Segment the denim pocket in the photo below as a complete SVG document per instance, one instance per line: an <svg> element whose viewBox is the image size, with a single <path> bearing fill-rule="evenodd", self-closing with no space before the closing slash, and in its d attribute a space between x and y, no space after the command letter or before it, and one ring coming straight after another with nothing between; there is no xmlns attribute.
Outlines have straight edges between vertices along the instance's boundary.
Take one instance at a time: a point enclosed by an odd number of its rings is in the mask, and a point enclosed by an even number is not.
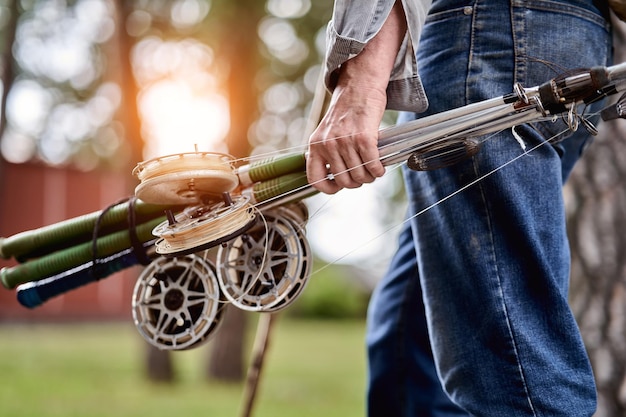
<svg viewBox="0 0 626 417"><path fill-rule="evenodd" d="M434 113L465 105L466 101L465 88L470 50L468 46L471 42L471 36L472 16L467 14L466 6L447 8L432 8L422 33L420 44L417 52L420 74L426 78L424 85L427 96L437 98L427 113ZM443 3L440 1L435 4Z"/></svg>
<svg viewBox="0 0 626 417"><path fill-rule="evenodd" d="M602 10L598 9L593 2L582 0L569 0L565 1L549 0L512 0L512 7L520 7L533 10L539 10L556 13L575 16L594 22L598 25L603 27L608 30L609 26L604 15Z"/></svg>

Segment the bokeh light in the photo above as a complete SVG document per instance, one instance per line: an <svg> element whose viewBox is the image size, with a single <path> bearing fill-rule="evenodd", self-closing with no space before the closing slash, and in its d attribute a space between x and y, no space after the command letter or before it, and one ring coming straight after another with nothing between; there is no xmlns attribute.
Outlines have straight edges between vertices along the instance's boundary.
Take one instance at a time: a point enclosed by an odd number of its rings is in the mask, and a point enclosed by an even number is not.
<svg viewBox="0 0 626 417"><path fill-rule="evenodd" d="M311 5L310 0L268 0L266 4L267 11L274 16L281 18L299 18L304 16L310 9Z"/></svg>
<svg viewBox="0 0 626 417"><path fill-rule="evenodd" d="M183 79L160 81L145 89L139 97L139 102L143 134L148 139L144 153L145 158L149 159L154 157L179 153L193 152L197 144L198 150L224 151L222 140L228 131L229 125L228 109L226 100L220 95L213 93L198 93L187 83Z"/></svg>
<svg viewBox="0 0 626 417"><path fill-rule="evenodd" d="M309 47L303 40L298 37L294 27L291 22L280 18L270 17L262 20L259 26L259 36L266 46L272 55L284 63L291 65L300 65L309 55Z"/></svg>
<svg viewBox="0 0 626 417"><path fill-rule="evenodd" d="M171 11L171 20L174 26L180 28L186 28L199 24L206 16L210 9L210 2L206 1L190 0L176 0L172 6Z"/></svg>
<svg viewBox="0 0 626 417"><path fill-rule="evenodd" d="M103 146L91 146L102 139L98 136L112 120L121 102L121 92L117 84L102 79L106 67L100 46L110 40L115 31L114 12L109 2L104 0L80 0L70 5L60 2L34 2L20 15L13 50L14 57L19 66L19 74L8 94L6 114L8 122L0 149L4 158L16 163L39 159L53 165L65 164L71 161L84 169L93 169L98 163L98 159L112 156L110 146L103 155ZM117 137L114 141L108 133L107 138L119 148L121 141ZM0 15L5 16L5 10L1 9Z"/></svg>
<svg viewBox="0 0 626 417"><path fill-rule="evenodd" d="M227 100L218 91L218 82L212 72L214 57L212 49L196 40L190 39L171 41L152 36L140 41L133 50L132 59L135 76L140 88L138 103L142 124L142 135L146 141L144 156L147 160L159 156L194 151L196 144L199 150L225 151L222 141L227 133L230 125Z"/></svg>

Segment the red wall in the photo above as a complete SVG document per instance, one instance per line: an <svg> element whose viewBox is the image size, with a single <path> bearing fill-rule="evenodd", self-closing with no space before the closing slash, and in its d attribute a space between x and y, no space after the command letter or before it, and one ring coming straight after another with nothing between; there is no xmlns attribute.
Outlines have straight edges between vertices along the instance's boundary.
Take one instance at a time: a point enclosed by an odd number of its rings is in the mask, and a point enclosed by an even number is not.
<svg viewBox="0 0 626 417"><path fill-rule="evenodd" d="M5 237L21 232L100 210L130 195L135 183L130 172L91 172L87 173L70 169L51 168L40 164L12 164L3 161L0 170L0 236ZM141 267L132 267L99 281L51 300L38 308L30 309L23 307L17 302L15 290L9 290L0 285L0 321L89 320L131 319L130 305L133 287ZM4 260L0 258L0 268L16 265L15 260Z"/></svg>

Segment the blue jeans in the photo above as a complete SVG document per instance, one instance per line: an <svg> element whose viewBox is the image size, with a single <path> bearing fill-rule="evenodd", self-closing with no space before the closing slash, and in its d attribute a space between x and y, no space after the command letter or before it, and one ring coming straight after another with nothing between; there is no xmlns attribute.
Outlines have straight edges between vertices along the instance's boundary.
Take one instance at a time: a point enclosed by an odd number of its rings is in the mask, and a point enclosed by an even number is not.
<svg viewBox="0 0 626 417"><path fill-rule="evenodd" d="M486 141L477 156L450 167L428 172L405 171L410 216L434 204L480 177L484 179L407 222L399 238L399 248L388 272L374 292L368 314L367 340L369 367L368 412L370 417L487 416L491 417L536 416L565 417L592 416L597 405L593 375L580 333L568 304L569 251L561 186L590 138L583 128L557 143L544 142L567 128L561 121L515 128L528 149L544 144L501 170L493 171L524 152L510 129ZM591 0L434 0L418 52L420 70L431 105L428 115L511 92L516 81L527 87L538 85L568 69L610 64L610 28ZM401 122L417 116L402 114Z"/></svg>

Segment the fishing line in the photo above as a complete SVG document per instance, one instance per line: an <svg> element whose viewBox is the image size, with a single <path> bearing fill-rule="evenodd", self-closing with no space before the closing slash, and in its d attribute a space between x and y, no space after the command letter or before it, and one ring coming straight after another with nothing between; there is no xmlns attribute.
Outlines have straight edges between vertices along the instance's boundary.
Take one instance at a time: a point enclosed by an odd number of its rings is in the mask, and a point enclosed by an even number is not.
<svg viewBox="0 0 626 417"><path fill-rule="evenodd" d="M397 225L393 225L366 242L358 246L312 272L312 276L332 266L376 240L396 229L415 218L420 216L453 197L471 187L490 176L496 173L525 156L530 156L531 152L547 144L550 144L553 139L569 131L569 129L566 129L561 132L552 136L551 138L545 140L528 150L525 150L519 155L479 177L455 191L405 219ZM496 136L495 132L491 137Z"/></svg>

